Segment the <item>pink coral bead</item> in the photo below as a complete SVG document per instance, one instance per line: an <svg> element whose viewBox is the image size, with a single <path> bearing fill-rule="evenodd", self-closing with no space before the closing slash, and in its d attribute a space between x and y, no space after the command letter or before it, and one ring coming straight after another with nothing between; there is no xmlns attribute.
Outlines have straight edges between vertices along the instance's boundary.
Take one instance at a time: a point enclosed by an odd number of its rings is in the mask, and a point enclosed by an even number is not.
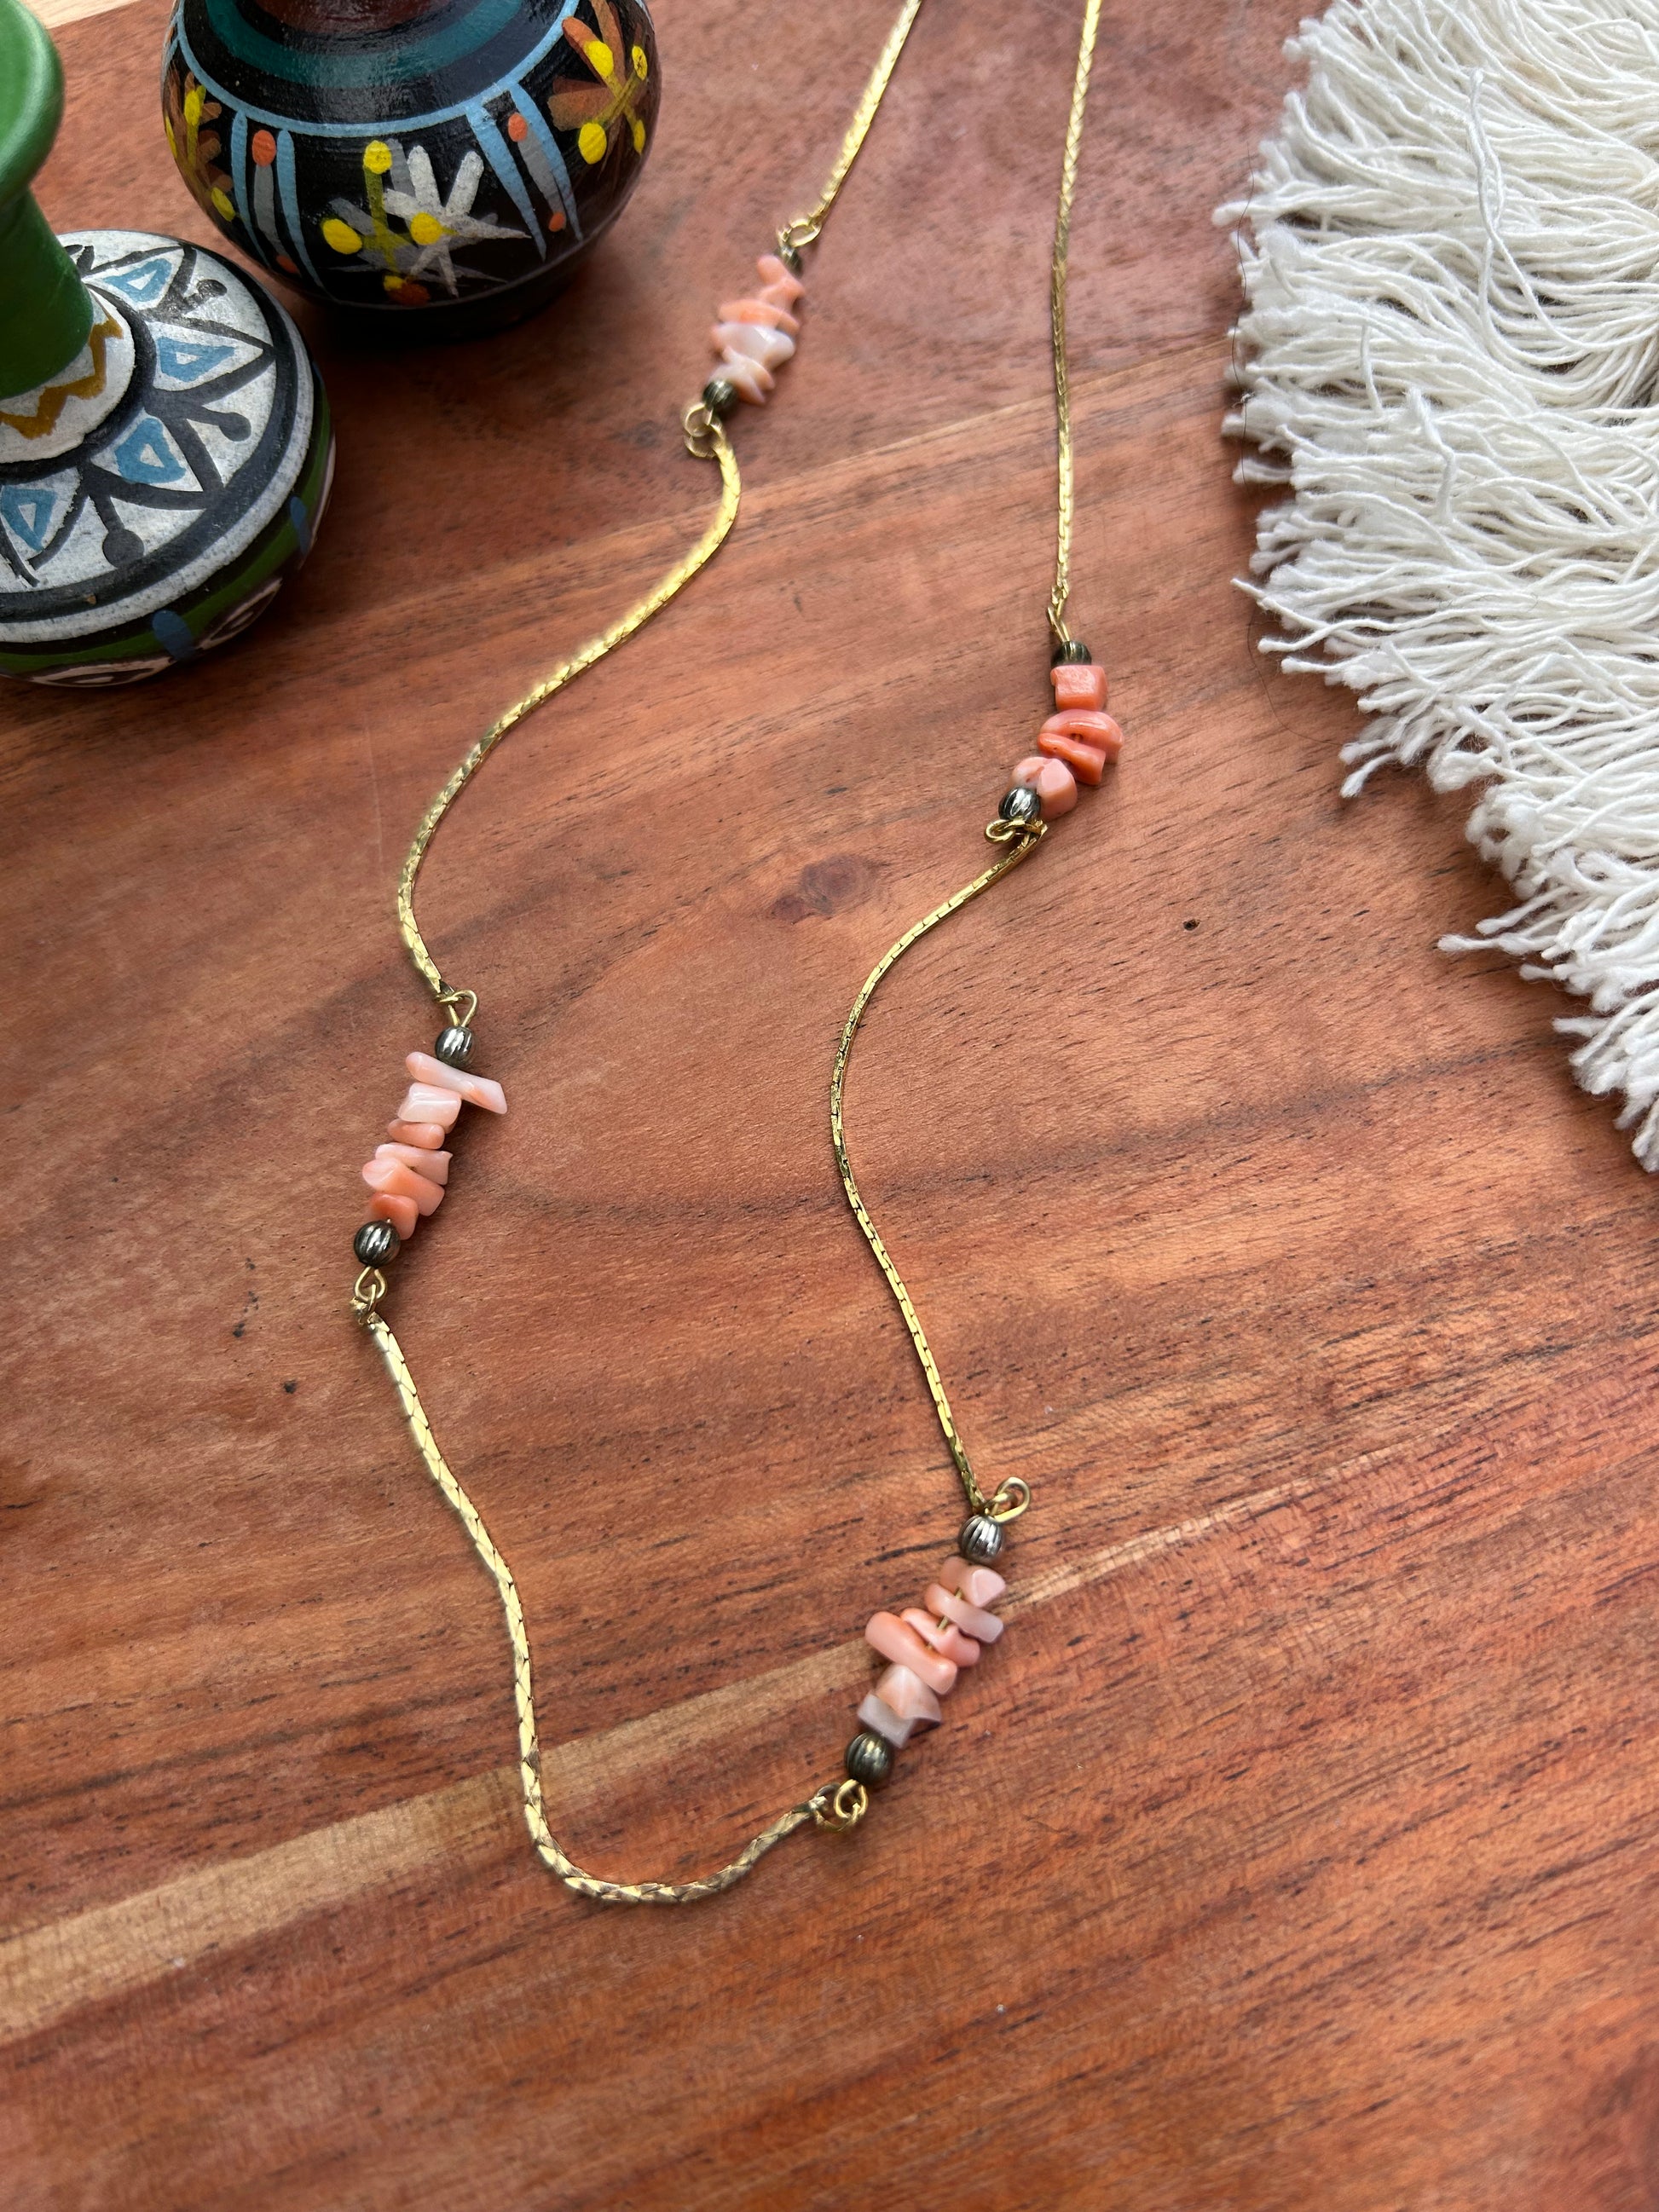
<svg viewBox="0 0 1659 2212"><path fill-rule="evenodd" d="M462 1100L497 1115L505 1115L507 1107L503 1090L498 1083L451 1066L426 1053L412 1052L407 1055L405 1066L416 1087L428 1085L439 1091L452 1092Z"/></svg>
<svg viewBox="0 0 1659 2212"><path fill-rule="evenodd" d="M1028 757L1018 763L1012 773L1014 784L1033 789L1038 796L1042 817L1049 821L1072 810L1077 803L1078 787L1071 770L1061 762L1041 754Z"/></svg>
<svg viewBox="0 0 1659 2212"><path fill-rule="evenodd" d="M939 1656L913 1627L890 1613L882 1610L872 1617L865 1631L866 1641L881 1656L915 1674L928 1688L943 1696L954 1688L958 1672L958 1666Z"/></svg>
<svg viewBox="0 0 1659 2212"><path fill-rule="evenodd" d="M1063 763L1079 781L1096 787L1101 784L1108 757L1100 748L1045 724L1038 734L1038 746L1043 753Z"/></svg>
<svg viewBox="0 0 1659 2212"><path fill-rule="evenodd" d="M980 1653L980 1644L951 1621L941 1626L938 1620L919 1607L908 1607L901 1616L938 1654L960 1668L976 1664Z"/></svg>
<svg viewBox="0 0 1659 2212"><path fill-rule="evenodd" d="M447 1186L452 1154L441 1149L419 1147L401 1142L388 1142L376 1146L376 1158L398 1160L417 1174L439 1186Z"/></svg>
<svg viewBox="0 0 1659 2212"><path fill-rule="evenodd" d="M767 395L775 387L775 379L758 362L728 350L723 356L723 374L744 400L752 404L764 404Z"/></svg>
<svg viewBox="0 0 1659 2212"><path fill-rule="evenodd" d="M412 1170L399 1160L374 1158L366 1164L362 1171L363 1180L374 1191L383 1191L411 1199L422 1217L435 1212L446 1194L442 1187Z"/></svg>
<svg viewBox="0 0 1659 2212"><path fill-rule="evenodd" d="M947 1589L959 1594L975 1607L988 1607L1007 1591L1006 1580L989 1566L970 1565L957 1554L948 1557L940 1570L938 1579Z"/></svg>
<svg viewBox="0 0 1659 2212"><path fill-rule="evenodd" d="M757 259L757 269L769 291L775 291L782 295L782 305L792 306L804 295L805 286L776 253L767 253Z"/></svg>
<svg viewBox="0 0 1659 2212"><path fill-rule="evenodd" d="M915 1727L939 1725L943 1715L936 1694L909 1668L894 1663L883 1673L871 1695L878 1700L904 1725L907 1734ZM860 1706L860 1716L864 1717L864 1706Z"/></svg>
<svg viewBox="0 0 1659 2212"><path fill-rule="evenodd" d="M446 1131L442 1127L429 1121L413 1122L394 1118L387 1126L387 1136L398 1145L416 1149L434 1152L442 1149Z"/></svg>
<svg viewBox="0 0 1659 2212"><path fill-rule="evenodd" d="M733 352L757 361L770 372L791 359L795 350L793 340L783 331L750 322L722 321L713 325L711 335L714 348L728 359Z"/></svg>
<svg viewBox="0 0 1659 2212"><path fill-rule="evenodd" d="M1054 713L1042 726L1045 734L1060 734L1079 739L1103 752L1109 761L1115 761L1122 750L1125 735L1114 718L1103 712L1069 708Z"/></svg>
<svg viewBox="0 0 1659 2212"><path fill-rule="evenodd" d="M370 1201L369 1212L371 1218L386 1218L391 1220L401 1241L406 1241L413 1235L419 1218L419 1209L413 1199L392 1191L375 1192Z"/></svg>
<svg viewBox="0 0 1659 2212"><path fill-rule="evenodd" d="M410 1086L398 1110L397 1118L406 1122L438 1126L442 1131L451 1128L459 1118L462 1101L456 1093L422 1083L413 1083Z"/></svg>
<svg viewBox="0 0 1659 2212"><path fill-rule="evenodd" d="M798 319L781 305L760 299L750 298L733 302L722 303L718 312L721 323L753 323L780 330L793 337L799 334L800 325Z"/></svg>
<svg viewBox="0 0 1659 2212"><path fill-rule="evenodd" d="M1000 1637L1005 1625L999 1617L976 1606L935 1583L925 1592L924 1605L930 1614L949 1620L981 1644L994 1643Z"/></svg>
<svg viewBox="0 0 1659 2212"><path fill-rule="evenodd" d="M1062 663L1053 667L1050 672L1057 708L1100 709L1107 704L1107 680L1104 668L1096 664Z"/></svg>

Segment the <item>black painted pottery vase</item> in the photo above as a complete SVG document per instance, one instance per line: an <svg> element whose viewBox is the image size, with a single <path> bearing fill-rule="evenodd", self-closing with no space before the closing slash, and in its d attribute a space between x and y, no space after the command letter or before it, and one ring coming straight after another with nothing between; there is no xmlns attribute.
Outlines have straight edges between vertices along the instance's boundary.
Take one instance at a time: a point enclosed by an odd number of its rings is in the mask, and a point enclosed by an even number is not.
<svg viewBox="0 0 1659 2212"><path fill-rule="evenodd" d="M106 685L131 682L192 659L242 632L268 606L309 548L328 495L334 448L324 390L293 323L254 283L216 253L148 231L94 229L54 238L28 188L54 137L62 106L62 73L48 34L17 0L0 0L0 673L57 684Z"/></svg>
<svg viewBox="0 0 1659 2212"><path fill-rule="evenodd" d="M203 208L237 246L287 283L383 333L441 337L500 326L533 311L551 297L624 207L651 148L659 93L655 38L644 0L178 0L165 48L162 88L167 132L179 169Z"/></svg>

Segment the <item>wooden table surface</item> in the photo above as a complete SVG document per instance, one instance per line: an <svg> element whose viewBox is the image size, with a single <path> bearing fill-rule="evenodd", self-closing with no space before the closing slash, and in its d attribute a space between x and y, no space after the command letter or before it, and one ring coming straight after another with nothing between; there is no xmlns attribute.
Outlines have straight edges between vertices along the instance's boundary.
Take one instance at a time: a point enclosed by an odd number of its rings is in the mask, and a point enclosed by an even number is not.
<svg viewBox="0 0 1659 2212"><path fill-rule="evenodd" d="M1133 2212L1645 2212L1659 2197L1656 1580L1651 1196L1607 1110L1571 1086L1549 991L1433 948L1502 898L1464 842L1455 807L1400 779L1337 799L1348 697L1273 672L1237 589L1253 526L1218 430L1235 265L1209 221L1277 110L1298 0L1108 0L1079 205L1073 319L1082 494L1075 621L1109 664L1131 744L1117 777L1016 878L905 963L871 1019L848 1099L855 1157L926 1316L983 1473L1031 1480L1006 1634L851 1839L793 1838L732 1896L679 1913L609 1911L574 1900L532 1861L516 1806L506 1650L494 1594L415 1458L378 1361L345 1311L362 1162L432 1020L392 932L395 869L423 803L494 708L613 615L702 524L713 480L680 453L675 412L704 374L708 309L817 179L887 21L887 7L664 1L661 139L624 223L551 313L495 342L390 361L343 350L308 318L339 419L338 489L314 558L260 629L204 666L116 696L5 692L3 762L9 1200L3 1322L0 2198L8 2212L915 2207ZM862 1620L913 1592L959 1516L908 1345L834 1181L823 1099L836 1032L873 956L983 858L980 829L1039 711L1053 488L1044 275L1077 9L936 0L812 267L810 332L771 409L738 426L750 493L733 541L681 604L505 747L436 847L423 911L440 957L483 994L483 1054L514 1111L470 1134L453 1201L398 1264L391 1307L448 1449L520 1576L532 1628L554 1824L579 1858L623 1877L701 1871L835 1769L867 1669ZM165 153L154 92L163 0L143 0L61 30L71 97L41 197L52 219L204 231Z"/></svg>

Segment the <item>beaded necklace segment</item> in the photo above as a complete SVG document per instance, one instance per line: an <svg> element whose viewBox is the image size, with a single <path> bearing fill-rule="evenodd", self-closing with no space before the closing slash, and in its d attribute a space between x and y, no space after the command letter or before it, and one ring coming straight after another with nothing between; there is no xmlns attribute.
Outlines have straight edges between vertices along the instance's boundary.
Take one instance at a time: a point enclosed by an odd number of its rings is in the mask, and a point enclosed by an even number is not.
<svg viewBox="0 0 1659 2212"><path fill-rule="evenodd" d="M775 252L760 256L754 293L721 305L711 334L720 364L682 420L688 452L720 467L720 505L702 538L639 603L504 712L461 761L422 818L403 866L397 894L399 934L446 1019L431 1052L407 1055L408 1089L364 1173L371 1216L356 1232L353 1311L380 1351L422 1461L497 1585L511 1644L525 1818L536 1854L573 1892L603 1902L680 1904L724 1892L786 1837L807 1826L842 1833L855 1829L912 1734L942 1720L940 1701L1003 1631L994 1607L1008 1586L994 1564L1004 1553L1006 1527L1029 1507L1031 1491L1018 1475L985 1492L960 1437L936 1362L909 1294L862 1200L847 1150L842 1112L846 1074L863 1015L884 975L913 945L1018 866L1119 756L1124 737L1107 709L1107 675L1066 627L1073 514L1073 447L1066 353L1066 305L1070 220L1100 0L1085 0L1067 125L1051 265L1050 301L1058 459L1056 562L1048 607L1054 704L985 834L999 857L896 940L866 979L842 1030L830 1087L831 1144L848 1205L899 1306L969 1512L919 1605L873 1614L864 1637L886 1668L857 1708L858 1730L845 1751L843 1772L783 1813L726 1865L695 1881L622 1883L589 1874L565 1854L545 1819L529 1640L516 1583L476 1507L441 1452L402 1349L380 1310L388 1263L446 1196L453 1154L447 1146L465 1105L503 1115L507 1104L501 1085L471 1072L477 994L447 982L422 937L412 904L418 872L436 829L492 750L517 722L637 631L708 563L738 515L741 482L726 425L741 403L763 406L801 334L802 252L815 243L876 115L923 0L905 0L860 100L817 206L779 231Z"/></svg>

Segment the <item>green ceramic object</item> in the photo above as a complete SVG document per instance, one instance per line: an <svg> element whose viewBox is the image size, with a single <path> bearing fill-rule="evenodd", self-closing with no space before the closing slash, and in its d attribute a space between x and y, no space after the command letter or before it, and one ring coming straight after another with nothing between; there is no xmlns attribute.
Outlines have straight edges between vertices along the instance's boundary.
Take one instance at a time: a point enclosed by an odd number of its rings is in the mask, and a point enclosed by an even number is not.
<svg viewBox="0 0 1659 2212"><path fill-rule="evenodd" d="M85 346L94 319L94 305L71 261L46 223L30 188L54 141L64 106L62 70L55 47L41 22L16 0L0 0L0 299L8 311L0 317L0 398L28 391L62 370Z"/></svg>
<svg viewBox="0 0 1659 2212"><path fill-rule="evenodd" d="M333 445L323 386L288 315L225 259L196 246L142 230L99 230L54 236L29 191L62 117L63 84L58 55L40 21L15 0L0 0L0 672L51 684L103 685L132 681L191 659L239 635L270 603L308 550L329 489Z"/></svg>

